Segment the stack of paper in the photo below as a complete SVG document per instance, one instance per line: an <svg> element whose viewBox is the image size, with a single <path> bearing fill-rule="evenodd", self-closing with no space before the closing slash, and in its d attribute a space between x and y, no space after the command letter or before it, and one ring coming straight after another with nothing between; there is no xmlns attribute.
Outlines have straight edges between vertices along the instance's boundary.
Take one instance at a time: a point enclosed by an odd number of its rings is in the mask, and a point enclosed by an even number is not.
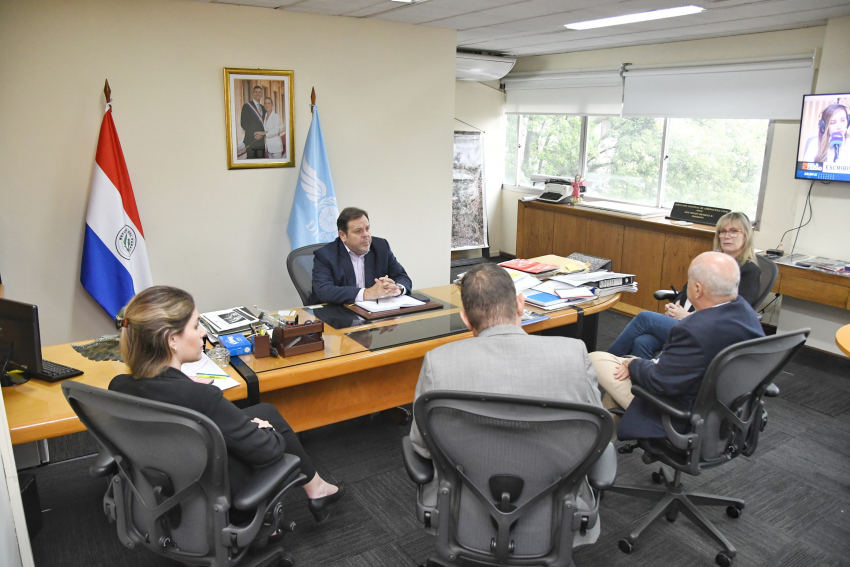
<svg viewBox="0 0 850 567"><path fill-rule="evenodd" d="M559 271L559 265L543 263L536 261L521 259L512 260L500 263L499 265L503 267L533 274L538 274Z"/></svg>
<svg viewBox="0 0 850 567"><path fill-rule="evenodd" d="M550 279L529 290L523 292L527 303L536 307L549 311L566 308L593 300L598 297L586 288L578 288ZM573 293L581 297L562 298L557 292Z"/></svg>
<svg viewBox="0 0 850 567"><path fill-rule="evenodd" d="M636 293L638 290L636 281L634 283L617 286L613 286L605 288L590 288L597 297L603 297L619 293Z"/></svg>
<svg viewBox="0 0 850 567"><path fill-rule="evenodd" d="M504 268L512 278L518 294L527 290L540 284L539 280L529 274L508 268Z"/></svg>
<svg viewBox="0 0 850 567"><path fill-rule="evenodd" d="M586 273L553 276L551 279L563 283L569 284L573 286L606 287L611 287L634 283L634 274L629 274L601 271Z"/></svg>
<svg viewBox="0 0 850 567"><path fill-rule="evenodd" d="M250 325L260 321L243 308L232 308L213 312L203 313L200 317L206 328L211 331L216 335L238 333L250 330Z"/></svg>
<svg viewBox="0 0 850 567"><path fill-rule="evenodd" d="M590 264L573 259L559 256L553 254L529 259L529 261L533 261L545 264L556 265L559 269L559 273L567 274L588 271Z"/></svg>
<svg viewBox="0 0 850 567"><path fill-rule="evenodd" d="M181 371L186 375L198 382L209 383L216 386L222 390L225 390L239 385L239 382L230 377L226 372L217 365L204 353L199 361L191 363L184 363L181 367Z"/></svg>
<svg viewBox="0 0 850 567"><path fill-rule="evenodd" d="M406 307L412 307L422 305L425 303L407 295L399 295L399 296L375 300L356 302L356 305L372 313L390 311Z"/></svg>

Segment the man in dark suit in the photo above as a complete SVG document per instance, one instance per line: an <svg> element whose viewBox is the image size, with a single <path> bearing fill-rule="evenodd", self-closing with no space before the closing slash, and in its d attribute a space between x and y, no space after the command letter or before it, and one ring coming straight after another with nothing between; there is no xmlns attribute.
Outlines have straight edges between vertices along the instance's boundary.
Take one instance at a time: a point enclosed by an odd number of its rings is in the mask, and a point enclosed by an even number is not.
<svg viewBox="0 0 850 567"><path fill-rule="evenodd" d="M263 159L265 156L265 144L263 140L265 133L264 122L266 111L262 103L263 95L263 90L261 86L257 85L252 89L252 100L244 104L242 108L240 124L245 133L243 142L247 150L247 159Z"/></svg>
<svg viewBox="0 0 850 567"><path fill-rule="evenodd" d="M339 238L315 251L312 278L312 291L307 303L329 303L342 304L390 297L410 293L413 284L404 269L394 256L386 240L371 236L368 213L360 208L348 207L341 212L337 220Z"/></svg>
<svg viewBox="0 0 850 567"><path fill-rule="evenodd" d="M631 383L637 384L654 394L668 398L674 405L690 409L698 393L706 370L716 355L728 346L765 335L753 309L745 299L736 295L741 271L734 259L722 253L706 252L694 259L689 268L687 295L696 311L673 326L658 359L622 358L603 352L595 352L590 355L599 378L599 384L607 393L602 404L613 408L613 403L627 409L618 428L617 437L623 439L666 438L659 412L646 401L631 394ZM674 422L674 426L683 433L688 424Z"/></svg>

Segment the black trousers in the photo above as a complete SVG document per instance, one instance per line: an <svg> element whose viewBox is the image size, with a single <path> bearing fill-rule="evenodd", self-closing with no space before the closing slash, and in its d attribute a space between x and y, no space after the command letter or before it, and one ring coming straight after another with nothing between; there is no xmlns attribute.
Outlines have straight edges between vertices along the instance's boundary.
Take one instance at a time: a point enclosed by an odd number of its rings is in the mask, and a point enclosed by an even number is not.
<svg viewBox="0 0 850 567"><path fill-rule="evenodd" d="M307 477L308 481L313 479L317 471L311 459L304 449L297 436L274 405L262 403L241 410L250 418L259 418L270 423L277 432L283 437L286 444L285 453L297 456L301 459L300 470ZM229 458L229 477L231 494L235 495L243 484L253 473L253 468L234 458Z"/></svg>

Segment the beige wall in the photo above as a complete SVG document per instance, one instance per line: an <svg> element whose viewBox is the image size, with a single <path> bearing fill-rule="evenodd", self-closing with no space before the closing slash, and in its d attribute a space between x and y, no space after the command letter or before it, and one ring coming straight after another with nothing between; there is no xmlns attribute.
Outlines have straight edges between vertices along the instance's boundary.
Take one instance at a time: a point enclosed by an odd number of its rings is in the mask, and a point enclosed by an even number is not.
<svg viewBox="0 0 850 567"><path fill-rule="evenodd" d="M489 247L491 255L498 255L502 238L501 185L504 177L505 139L505 94L497 89L475 81L457 81L455 88L455 121L454 126L456 131L469 131L482 130L484 143L486 205L489 231Z"/></svg>
<svg viewBox="0 0 850 567"><path fill-rule="evenodd" d="M309 92L315 86L339 206L358 205L369 210L375 234L387 238L417 287L440 285L448 279L455 44L455 30L178 0L91 0L83 2L0 2L0 66L5 74L0 86L0 121L4 134L0 148L0 264L7 297L39 304L44 344L81 340L114 331L106 315L79 285L79 270L87 197L103 106L102 83L107 77L113 90L115 120L140 210L155 283L180 286L194 293L201 311L237 305L283 307L300 304L284 266L290 247L285 231L299 169L226 170L222 68L237 67L295 70L295 161L299 163L310 121Z"/></svg>

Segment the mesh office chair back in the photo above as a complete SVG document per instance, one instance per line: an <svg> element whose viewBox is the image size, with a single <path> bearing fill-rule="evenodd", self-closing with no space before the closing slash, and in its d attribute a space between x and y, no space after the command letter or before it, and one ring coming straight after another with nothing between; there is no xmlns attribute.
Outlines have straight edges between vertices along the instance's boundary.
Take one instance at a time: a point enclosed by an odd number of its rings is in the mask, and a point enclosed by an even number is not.
<svg viewBox="0 0 850 567"><path fill-rule="evenodd" d="M760 270L760 275L758 295L752 305L756 309L766 297L775 284L778 276L778 267L775 262L763 255L757 255L757 260Z"/></svg>
<svg viewBox="0 0 850 567"><path fill-rule="evenodd" d="M97 441L116 461L120 471L112 480L119 540L130 549L142 544L155 552L185 563L225 566L235 564L248 549L228 559L228 549L220 543L222 530L227 526L225 511L229 496L226 446L218 427L204 415L181 407L147 400L73 382L64 382L62 388L68 402Z"/></svg>
<svg viewBox="0 0 850 567"><path fill-rule="evenodd" d="M574 532L581 530L582 510L590 510L583 518L594 526L598 509L593 503L576 501L587 472L608 444L613 430L613 421L609 413L595 406L499 395L434 391L423 395L416 401L414 413L418 426L433 457L441 481L437 507L441 517L437 540L438 555L443 559L477 561L483 565L531 565L570 566Z"/></svg>
<svg viewBox="0 0 850 567"><path fill-rule="evenodd" d="M749 455L755 450L762 425L763 409L762 397L778 373L805 343L809 329L795 331L749 340L726 348L715 357L706 372L702 386L694 404L693 413L703 418L704 424L696 431L700 438L700 454L701 468L708 468L742 454Z"/></svg>
<svg viewBox="0 0 850 567"><path fill-rule="evenodd" d="M320 243L306 246L294 250L288 255L286 263L288 272L293 283L304 305L308 305L308 299L312 291L312 274L314 257L312 252L326 245L328 243Z"/></svg>

